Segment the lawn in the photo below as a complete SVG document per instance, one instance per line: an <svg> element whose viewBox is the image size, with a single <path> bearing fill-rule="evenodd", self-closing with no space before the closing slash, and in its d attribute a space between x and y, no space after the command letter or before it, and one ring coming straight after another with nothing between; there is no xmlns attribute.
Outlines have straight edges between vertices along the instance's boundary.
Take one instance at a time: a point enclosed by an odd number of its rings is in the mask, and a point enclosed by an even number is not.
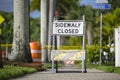
<svg viewBox="0 0 120 80"><path fill-rule="evenodd" d="M5 66L3 67L5 68L0 69L0 80L9 80L7 79L18 77L23 75L32 73L37 71L37 69L28 67L21 67L9 65Z"/></svg>
<svg viewBox="0 0 120 80"><path fill-rule="evenodd" d="M102 70L106 72L115 73L116 73L120 74L120 67L110 66L98 66L95 68Z"/></svg>
<svg viewBox="0 0 120 80"><path fill-rule="evenodd" d="M98 64L92 64L88 63L90 64L87 63L87 68L94 68L105 71L105 72L116 73L120 74L120 67L115 67L113 63L107 64L102 64L101 66ZM75 61L75 63L80 69L82 65L81 66L81 61Z"/></svg>
<svg viewBox="0 0 120 80"><path fill-rule="evenodd" d="M28 74L32 73L43 70L47 68L51 68L51 63L45 63L42 67L41 69L41 65L34 65L36 64L32 65L34 64L30 65L26 65L31 67L19 67L21 66L25 66L23 65L17 66L9 65L5 65L3 69L2 67L0 70L0 80L7 80L11 78L14 78L22 76ZM58 66L59 67L63 66L64 65L59 63Z"/></svg>

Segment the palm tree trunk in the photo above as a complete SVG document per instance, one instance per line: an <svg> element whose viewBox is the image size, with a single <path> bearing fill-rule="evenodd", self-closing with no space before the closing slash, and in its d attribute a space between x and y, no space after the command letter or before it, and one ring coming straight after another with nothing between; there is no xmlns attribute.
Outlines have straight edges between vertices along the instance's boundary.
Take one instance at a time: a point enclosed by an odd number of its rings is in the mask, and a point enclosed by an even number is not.
<svg viewBox="0 0 120 80"><path fill-rule="evenodd" d="M14 61L27 62L25 61L29 62L32 62L31 53L30 54L29 39L29 0L14 0L14 33L13 44L11 54L9 57L9 59Z"/></svg>
<svg viewBox="0 0 120 80"><path fill-rule="evenodd" d="M92 32L90 28L88 28L87 31L88 43L89 46L93 45L93 37Z"/></svg>
<svg viewBox="0 0 120 80"><path fill-rule="evenodd" d="M46 48L47 42L47 37L48 33L47 29L48 23L48 0L41 0L41 39L42 53L42 60L43 62L47 62L47 56L48 58L47 54L47 50Z"/></svg>

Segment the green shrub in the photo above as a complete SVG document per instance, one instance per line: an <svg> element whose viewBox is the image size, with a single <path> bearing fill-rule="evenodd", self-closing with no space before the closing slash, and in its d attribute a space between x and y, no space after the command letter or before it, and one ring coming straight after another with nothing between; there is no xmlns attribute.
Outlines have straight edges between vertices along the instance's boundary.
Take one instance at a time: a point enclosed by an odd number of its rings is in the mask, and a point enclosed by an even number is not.
<svg viewBox="0 0 120 80"><path fill-rule="evenodd" d="M87 61L90 63L98 63L99 61L100 51L100 47L98 46L87 46L86 50L87 48ZM107 64L112 64L110 63L115 64L113 63L114 61L114 54L115 56L114 52L110 52L110 48L106 46L102 47L102 52L103 50L102 55L102 63ZM108 52L108 59L107 59L105 63L105 56L103 54L104 51Z"/></svg>
<svg viewBox="0 0 120 80"><path fill-rule="evenodd" d="M87 61L90 63L95 63L99 61L99 47L95 46L90 46L92 47L87 47Z"/></svg>

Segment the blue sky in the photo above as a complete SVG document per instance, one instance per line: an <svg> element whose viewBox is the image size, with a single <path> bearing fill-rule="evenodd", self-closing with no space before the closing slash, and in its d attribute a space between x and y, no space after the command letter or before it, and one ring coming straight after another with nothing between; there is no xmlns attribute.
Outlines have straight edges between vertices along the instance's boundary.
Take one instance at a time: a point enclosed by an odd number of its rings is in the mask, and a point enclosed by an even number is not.
<svg viewBox="0 0 120 80"><path fill-rule="evenodd" d="M13 0L0 0L0 11L12 12L13 10Z"/></svg>
<svg viewBox="0 0 120 80"><path fill-rule="evenodd" d="M90 5L95 4L96 0L82 0L81 4Z"/></svg>
<svg viewBox="0 0 120 80"><path fill-rule="evenodd" d="M0 0L0 11L11 12L13 12L13 0ZM82 0L81 4L85 4L86 5L95 3L96 0ZM40 12L39 11L35 11L31 13L30 12L30 16L33 16L31 17L36 18L40 16Z"/></svg>
<svg viewBox="0 0 120 80"><path fill-rule="evenodd" d="M11 12L13 12L13 0L0 0L0 11ZM31 12L30 15L31 16L34 18L36 18L40 16L40 12L38 11L33 11L35 12Z"/></svg>

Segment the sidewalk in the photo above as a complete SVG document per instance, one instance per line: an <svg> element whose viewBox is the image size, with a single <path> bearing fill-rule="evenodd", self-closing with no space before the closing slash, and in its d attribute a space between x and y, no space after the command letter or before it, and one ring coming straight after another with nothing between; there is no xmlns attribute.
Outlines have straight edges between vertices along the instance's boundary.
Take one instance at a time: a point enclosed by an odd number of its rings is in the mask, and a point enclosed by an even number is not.
<svg viewBox="0 0 120 80"><path fill-rule="evenodd" d="M76 67L72 66L66 66L60 69L58 69L58 73L52 73L52 70L50 69L46 70L48 71L39 72L32 74L27 75L19 78L13 79L10 80L120 80L120 76L119 74L111 73L105 73L104 71L93 69L87 69L87 73L81 73L81 69L77 69Z"/></svg>

